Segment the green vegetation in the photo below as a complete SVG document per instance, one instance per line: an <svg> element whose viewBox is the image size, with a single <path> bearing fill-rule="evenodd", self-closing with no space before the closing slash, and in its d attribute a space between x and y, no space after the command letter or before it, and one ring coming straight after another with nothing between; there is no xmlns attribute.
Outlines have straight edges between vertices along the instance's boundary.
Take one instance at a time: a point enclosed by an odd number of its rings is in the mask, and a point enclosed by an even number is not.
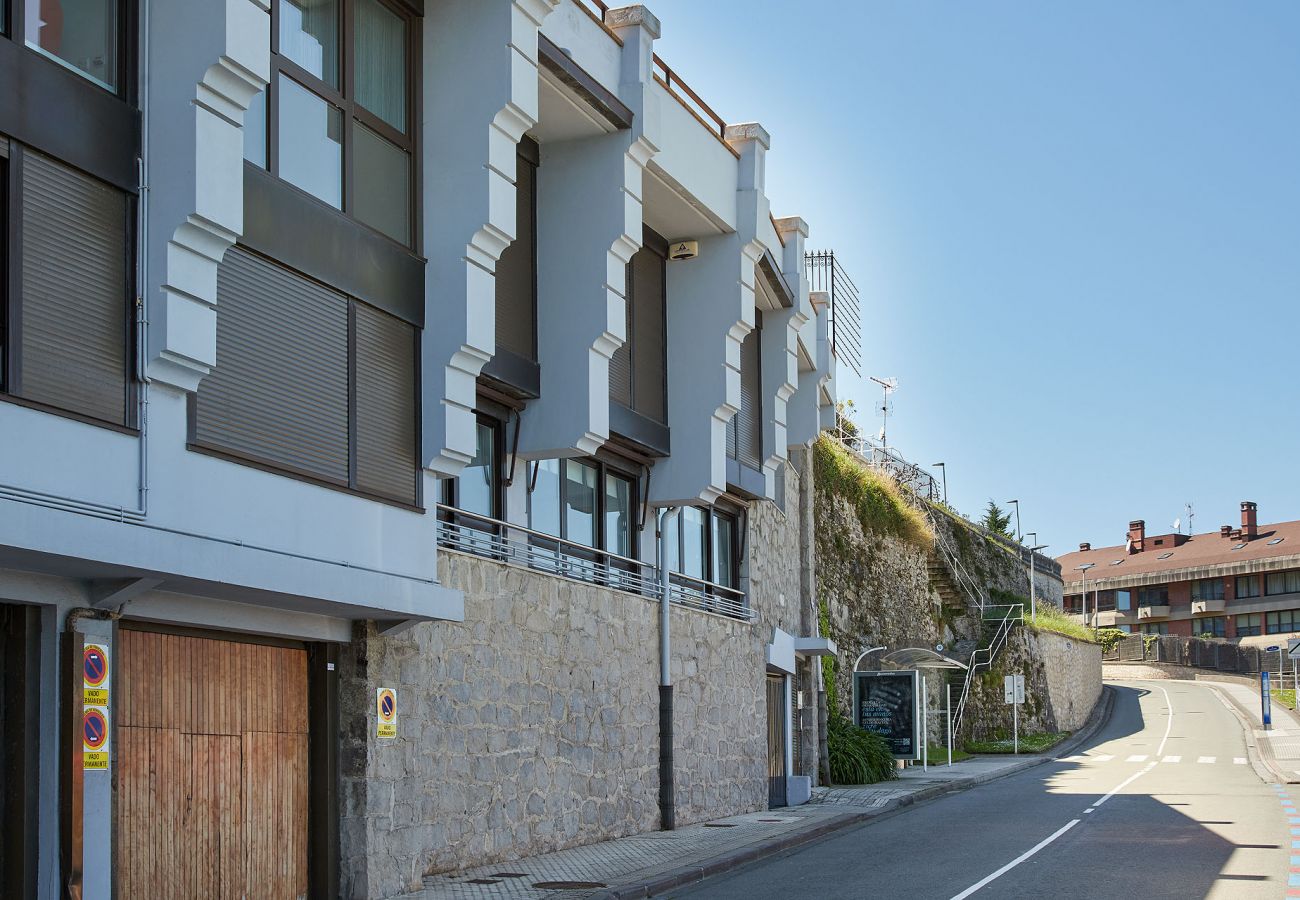
<svg viewBox="0 0 1300 900"><path fill-rule="evenodd" d="M1026 623L1035 630L1053 632L1090 642L1095 642L1093 630L1070 617L1050 603L1044 602L1036 605L1035 615L1031 617L1026 609Z"/></svg>
<svg viewBox="0 0 1300 900"><path fill-rule="evenodd" d="M991 533L1003 535L1007 537L1015 537L1010 529L1012 517L1011 512L1004 512L991 497L979 523Z"/></svg>
<svg viewBox="0 0 1300 900"><path fill-rule="evenodd" d="M838 709L838 692L835 680L835 674L837 659L836 655L825 655L820 658L822 668L823 680L827 694L827 704L829 709L833 711ZM822 600L819 604L819 634L823 636L831 636L828 605Z"/></svg>
<svg viewBox="0 0 1300 900"><path fill-rule="evenodd" d="M932 547L934 536L923 514L906 501L902 490L892 479L861 464L846 450L830 438L821 436L814 447L814 479L820 490L845 498L853 507L864 531L894 536L927 551Z"/></svg>
<svg viewBox="0 0 1300 900"><path fill-rule="evenodd" d="M1070 731L1058 733L1033 733L1021 735L1019 741L1020 753L1038 753L1050 749L1070 735ZM988 741L967 741L963 748L971 754L1008 754L1013 752L1013 739L1009 737Z"/></svg>
<svg viewBox="0 0 1300 900"><path fill-rule="evenodd" d="M946 744L929 744L928 749L929 765L939 765L946 764L947 760L947 748ZM954 763L971 758L972 754L967 752L959 746L953 746L952 759Z"/></svg>
<svg viewBox="0 0 1300 900"><path fill-rule="evenodd" d="M1293 689L1272 689L1271 694L1274 701L1290 709L1296 709L1296 691Z"/></svg>
<svg viewBox="0 0 1300 900"><path fill-rule="evenodd" d="M842 785L869 784L897 777L896 766L887 742L881 737L856 726L846 716L831 706L827 731L827 741L831 779L832 783Z"/></svg>
<svg viewBox="0 0 1300 900"><path fill-rule="evenodd" d="M1102 647L1104 653L1110 653L1115 649L1121 639L1129 634L1117 628L1103 628L1098 630L1097 635Z"/></svg>

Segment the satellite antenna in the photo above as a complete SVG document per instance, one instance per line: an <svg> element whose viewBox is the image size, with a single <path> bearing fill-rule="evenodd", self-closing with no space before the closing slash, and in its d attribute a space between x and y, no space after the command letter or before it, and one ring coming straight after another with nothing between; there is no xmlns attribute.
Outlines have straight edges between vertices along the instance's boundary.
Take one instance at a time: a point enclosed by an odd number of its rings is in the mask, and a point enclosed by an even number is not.
<svg viewBox="0 0 1300 900"><path fill-rule="evenodd" d="M887 419L893 407L890 396L897 387L897 377L891 377L882 379L870 376L871 381L881 386L883 391L882 402L877 408L882 420L882 427L879 434L879 439L882 447L887 447Z"/></svg>

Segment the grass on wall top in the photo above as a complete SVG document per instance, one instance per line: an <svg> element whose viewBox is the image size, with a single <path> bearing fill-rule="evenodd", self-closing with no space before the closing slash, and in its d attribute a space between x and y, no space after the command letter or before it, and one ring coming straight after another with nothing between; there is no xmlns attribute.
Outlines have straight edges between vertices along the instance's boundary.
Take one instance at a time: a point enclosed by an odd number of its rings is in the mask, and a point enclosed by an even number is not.
<svg viewBox="0 0 1300 900"><path fill-rule="evenodd" d="M814 446L814 482L818 490L843 497L852 505L864 530L893 536L927 551L933 546L934 535L923 514L910 504L903 495L902 490L892 479L862 464L832 439L822 435Z"/></svg>

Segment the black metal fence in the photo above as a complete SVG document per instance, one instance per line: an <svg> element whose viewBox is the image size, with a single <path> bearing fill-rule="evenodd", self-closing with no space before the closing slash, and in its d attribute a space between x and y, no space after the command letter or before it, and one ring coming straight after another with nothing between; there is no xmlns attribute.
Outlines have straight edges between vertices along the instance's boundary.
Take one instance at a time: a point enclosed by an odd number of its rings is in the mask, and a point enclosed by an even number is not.
<svg viewBox="0 0 1300 900"><path fill-rule="evenodd" d="M830 333L833 351L838 359L857 375L861 377L862 335L862 319L861 302L858 289L836 258L833 251L811 251L804 254L811 290L828 292L831 298L830 313Z"/></svg>
<svg viewBox="0 0 1300 900"><path fill-rule="evenodd" d="M1247 675L1256 675L1265 670L1275 674L1285 673L1289 676L1292 669L1284 651L1267 651L1264 647L1253 645L1242 646L1228 640L1192 638L1169 635L1147 635L1133 634L1119 639L1104 655L1104 660L1115 662L1158 662ZM1285 647L1285 642L1279 642L1279 646Z"/></svg>

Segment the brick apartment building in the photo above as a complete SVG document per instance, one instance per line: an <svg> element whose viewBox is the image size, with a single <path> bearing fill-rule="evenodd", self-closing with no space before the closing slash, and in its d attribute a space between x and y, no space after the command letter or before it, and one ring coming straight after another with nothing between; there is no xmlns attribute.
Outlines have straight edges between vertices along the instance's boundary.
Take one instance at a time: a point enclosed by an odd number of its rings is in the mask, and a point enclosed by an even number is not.
<svg viewBox="0 0 1300 900"><path fill-rule="evenodd" d="M1125 544L1094 549L1088 542L1059 558L1064 579L1065 610L1096 626L1145 633L1274 641L1271 636L1300 633L1300 520L1259 525L1257 503L1242 501L1240 526L1225 525L1213 532L1190 535L1175 533L1147 536L1144 520L1130 521Z"/></svg>

